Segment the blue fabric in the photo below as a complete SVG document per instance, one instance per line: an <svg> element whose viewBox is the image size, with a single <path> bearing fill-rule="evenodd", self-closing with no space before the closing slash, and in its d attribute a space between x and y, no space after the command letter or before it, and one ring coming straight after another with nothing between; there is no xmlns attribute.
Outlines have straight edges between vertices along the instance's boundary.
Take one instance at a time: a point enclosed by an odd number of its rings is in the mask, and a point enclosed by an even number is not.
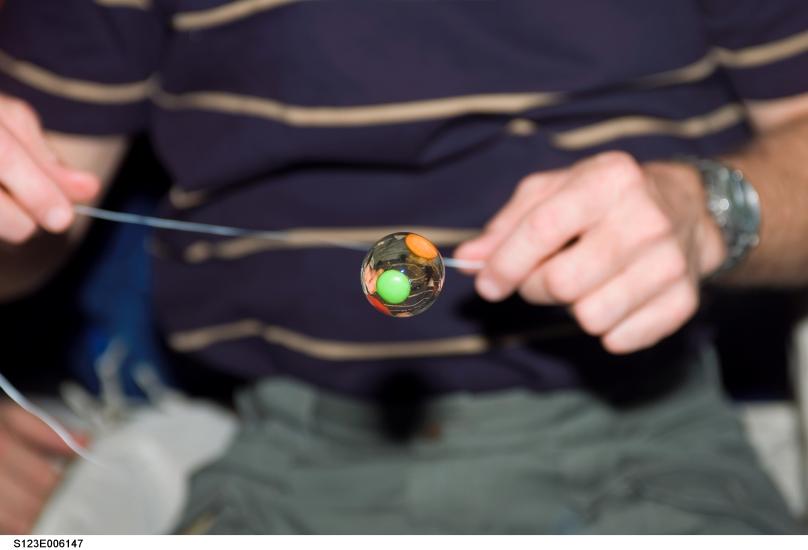
<svg viewBox="0 0 808 550"><path fill-rule="evenodd" d="M89 389L97 392L99 384L94 368L95 363L115 339L120 341L126 349L126 356L121 368L121 378L127 395L138 396L142 394L133 380L133 369L143 363L151 364L165 382L171 382L171 377L164 367L166 359L154 326L151 297L151 264L146 248L150 229L136 226L108 224L99 221L94 230L104 233L103 244L97 252L96 260L91 266L81 284L77 301L81 323L69 363L70 374ZM130 212L149 214L155 209L153 198L134 196L123 203L122 208Z"/></svg>

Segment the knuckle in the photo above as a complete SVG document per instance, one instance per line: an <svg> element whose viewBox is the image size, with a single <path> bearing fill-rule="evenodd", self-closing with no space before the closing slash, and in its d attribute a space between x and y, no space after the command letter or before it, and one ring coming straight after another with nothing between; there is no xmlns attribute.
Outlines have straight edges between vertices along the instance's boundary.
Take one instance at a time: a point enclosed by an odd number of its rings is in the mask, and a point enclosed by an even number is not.
<svg viewBox="0 0 808 550"><path fill-rule="evenodd" d="M676 316L680 319L685 320L689 318L697 311L699 304L699 298L698 293L692 285L687 285L681 293L678 301L677 299Z"/></svg>
<svg viewBox="0 0 808 550"><path fill-rule="evenodd" d="M600 153L595 157L595 160L602 165L620 169L624 169L628 167L637 166L637 162L632 155L624 151L618 150L613 150Z"/></svg>
<svg viewBox="0 0 808 550"><path fill-rule="evenodd" d="M528 215L527 219L528 229L528 234L533 243L539 246L550 245L554 240L555 236L565 217L565 209L557 205L548 205L547 207L536 209Z"/></svg>
<svg viewBox="0 0 808 550"><path fill-rule="evenodd" d="M2 95L0 98L0 117L4 117L8 113L12 111L19 103L22 103L22 101L16 97L8 95Z"/></svg>
<svg viewBox="0 0 808 550"><path fill-rule="evenodd" d="M27 103L18 99L13 98L7 101L3 109L4 118L12 124L31 125L39 126L39 117L35 110Z"/></svg>
<svg viewBox="0 0 808 550"><path fill-rule="evenodd" d="M542 185L545 180L544 174L538 172L529 175L523 178L518 185L518 189L520 193L529 193L535 190Z"/></svg>
<svg viewBox="0 0 808 550"><path fill-rule="evenodd" d="M519 287L518 292L519 296L527 303L533 305L541 305L543 301L540 296L538 289L531 283L527 283Z"/></svg>
<svg viewBox="0 0 808 550"><path fill-rule="evenodd" d="M24 101L18 98L13 96L3 95L0 101L0 114L5 114L20 109L25 105Z"/></svg>
<svg viewBox="0 0 808 550"><path fill-rule="evenodd" d="M493 262L489 268L489 273L492 279L501 283L504 283L508 285L512 285L516 283L517 275L507 262Z"/></svg>
<svg viewBox="0 0 808 550"><path fill-rule="evenodd" d="M658 239L672 234L674 229L671 219L655 205L651 204L645 208L645 215L641 226L646 235L651 239Z"/></svg>
<svg viewBox="0 0 808 550"><path fill-rule="evenodd" d="M670 281L679 279L686 276L688 272L688 263L684 253L677 245L666 255L663 265L660 268L666 280Z"/></svg>
<svg viewBox="0 0 808 550"><path fill-rule="evenodd" d="M627 152L620 150L611 150L598 153L595 157L596 161L606 164L616 164L629 162L633 162L634 158Z"/></svg>
<svg viewBox="0 0 808 550"><path fill-rule="evenodd" d="M610 334L604 336L601 340L601 342L606 351L614 355L623 355L634 351L632 346L627 342L625 341L625 337Z"/></svg>
<svg viewBox="0 0 808 550"><path fill-rule="evenodd" d="M602 335L605 329L601 306L593 300L588 300L575 305L572 309L573 315L581 328L588 334L594 336L598 336Z"/></svg>
<svg viewBox="0 0 808 550"><path fill-rule="evenodd" d="M508 218L500 213L498 214L484 225L482 234L484 235L487 233L497 233L508 228L512 223L508 221Z"/></svg>
<svg viewBox="0 0 808 550"><path fill-rule="evenodd" d="M0 168L7 168L16 160L16 156L18 152L15 141L9 134L8 131L0 126Z"/></svg>
<svg viewBox="0 0 808 550"><path fill-rule="evenodd" d="M578 297L576 291L575 279L571 274L571 270L566 266L560 263L551 263L547 268L544 276L546 289L551 298L562 303L571 303Z"/></svg>
<svg viewBox="0 0 808 550"><path fill-rule="evenodd" d="M559 182L561 175L566 172L562 170L554 170L550 171L544 171L532 173L522 179L518 187L519 193L523 195L535 195L541 193L545 193L547 189L552 187Z"/></svg>
<svg viewBox="0 0 808 550"><path fill-rule="evenodd" d="M27 191L24 201L26 207L37 219L41 220L47 211L51 208L60 204L60 198L47 184L39 183L35 185L33 183Z"/></svg>
<svg viewBox="0 0 808 550"><path fill-rule="evenodd" d="M551 218L553 215L553 210L546 208L539 208L529 212L527 219L528 228L531 235L545 232L548 226L552 224Z"/></svg>
<svg viewBox="0 0 808 550"><path fill-rule="evenodd" d="M623 188L628 188L633 187L642 182L644 178L642 168L632 155L622 151L611 151L599 154L597 160L603 170L608 174L613 185Z"/></svg>
<svg viewBox="0 0 808 550"><path fill-rule="evenodd" d="M693 288L688 285L675 293L674 298L667 313L667 316L671 323L678 326L687 321L697 311L699 303L698 293Z"/></svg>
<svg viewBox="0 0 808 550"><path fill-rule="evenodd" d="M654 248L647 251L641 261L644 271L650 275L657 284L671 284L687 277L690 270L689 262L686 253L675 239L670 238L665 240Z"/></svg>
<svg viewBox="0 0 808 550"><path fill-rule="evenodd" d="M609 238L605 238L589 247L585 254L581 255L575 265L570 268L569 274L578 280L582 279L587 280L590 285L600 278L595 276L619 265L636 252L632 242L615 232Z"/></svg>

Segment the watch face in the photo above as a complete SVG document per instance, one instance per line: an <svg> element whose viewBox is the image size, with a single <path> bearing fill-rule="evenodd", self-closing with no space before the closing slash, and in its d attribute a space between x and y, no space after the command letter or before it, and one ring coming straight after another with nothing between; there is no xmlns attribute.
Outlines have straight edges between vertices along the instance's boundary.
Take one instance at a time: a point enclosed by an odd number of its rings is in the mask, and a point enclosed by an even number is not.
<svg viewBox="0 0 808 550"><path fill-rule="evenodd" d="M760 217L759 208L759 198L754 188L744 178L743 174L737 170L732 170L729 175L729 192L728 197L730 204L731 222L740 237L748 239L751 232L756 238L759 228Z"/></svg>
<svg viewBox="0 0 808 550"><path fill-rule="evenodd" d="M721 230L728 252L727 259L718 272L724 272L738 264L759 241L760 210L757 192L739 170L732 169L712 160L698 161L697 166L701 172L707 194L707 207Z"/></svg>
<svg viewBox="0 0 808 550"><path fill-rule="evenodd" d="M708 208L716 220L719 226L723 227L728 223L729 219L730 202L726 197L713 195L711 194L708 200Z"/></svg>
<svg viewBox="0 0 808 550"><path fill-rule="evenodd" d="M741 183L743 190L744 200L743 200L745 216L743 225L745 233L754 235L754 242L755 246L759 242L760 220L760 207L758 194L752 185L741 176Z"/></svg>
<svg viewBox="0 0 808 550"><path fill-rule="evenodd" d="M708 208L715 219L720 228L724 231L731 222L733 214L733 193L731 189L730 171L721 165L716 163L709 162L701 165L702 174L705 184L708 197Z"/></svg>

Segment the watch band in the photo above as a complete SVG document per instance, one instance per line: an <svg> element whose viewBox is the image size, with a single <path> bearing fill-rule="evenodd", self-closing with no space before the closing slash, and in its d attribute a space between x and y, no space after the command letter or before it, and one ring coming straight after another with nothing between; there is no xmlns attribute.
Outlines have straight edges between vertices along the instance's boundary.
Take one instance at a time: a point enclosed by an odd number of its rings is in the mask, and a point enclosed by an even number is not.
<svg viewBox="0 0 808 550"><path fill-rule="evenodd" d="M726 246L727 256L724 262L711 276L716 277L733 269L744 260L752 249L758 245L761 219L759 197L755 189L740 170L733 168L713 159L697 158L684 159L696 168L701 175L707 196L707 207L719 227Z"/></svg>

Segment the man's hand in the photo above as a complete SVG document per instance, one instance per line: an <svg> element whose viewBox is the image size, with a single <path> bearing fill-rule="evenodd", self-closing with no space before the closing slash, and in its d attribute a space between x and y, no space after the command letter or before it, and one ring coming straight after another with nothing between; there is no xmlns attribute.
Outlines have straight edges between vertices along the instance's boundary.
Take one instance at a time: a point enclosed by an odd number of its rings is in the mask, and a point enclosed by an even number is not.
<svg viewBox="0 0 808 550"><path fill-rule="evenodd" d="M585 332L601 337L604 346L612 353L629 353L652 345L680 328L698 309L700 279L720 267L726 253L721 234L706 208L704 191L697 172L688 166L672 163L639 164L626 153L612 152L586 159L565 170L533 174L521 182L508 204L491 220L481 236L464 244L455 253L464 260L484 260L485 266L476 277L478 294L490 301L499 301L516 292L532 304L567 304Z"/></svg>
<svg viewBox="0 0 808 550"><path fill-rule="evenodd" d="M48 145L36 114L26 103L0 95L0 241L15 244L20 244L30 239L40 227L52 233L60 233L67 230L74 218L72 203L91 200L100 190L100 182L95 175L70 168L62 164Z"/></svg>
<svg viewBox="0 0 808 550"><path fill-rule="evenodd" d="M74 454L61 439L39 420L10 402L1 401L0 406L0 534L29 534L48 499L60 480L60 462Z"/></svg>
<svg viewBox="0 0 808 550"><path fill-rule="evenodd" d="M19 100L0 95L0 302L18 299L37 289L56 273L86 232L89 223L85 217L74 221L73 202L92 203L102 187L110 182L128 147L128 139L124 136L81 136L51 132L43 133L37 116L27 104Z"/></svg>

